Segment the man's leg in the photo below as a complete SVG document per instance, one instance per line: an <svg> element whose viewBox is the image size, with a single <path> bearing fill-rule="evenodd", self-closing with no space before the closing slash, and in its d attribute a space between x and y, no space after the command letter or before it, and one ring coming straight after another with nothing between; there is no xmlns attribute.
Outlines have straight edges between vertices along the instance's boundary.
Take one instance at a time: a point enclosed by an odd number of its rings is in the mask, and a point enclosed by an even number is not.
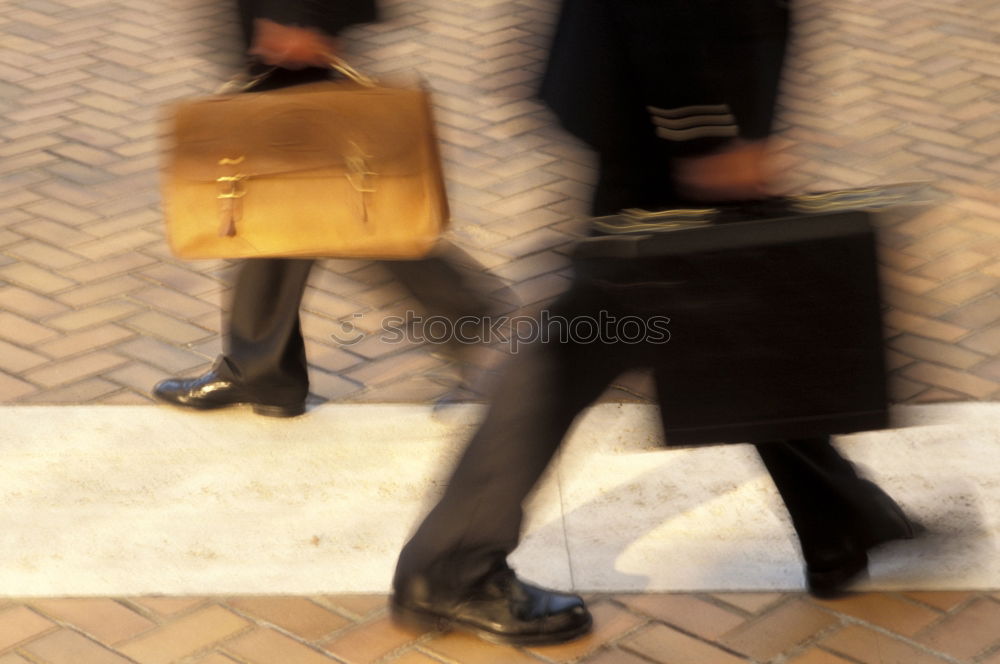
<svg viewBox="0 0 1000 664"><path fill-rule="evenodd" d="M173 378L162 381L153 387L153 395L162 401L193 409L211 409L246 403L251 404L256 412L263 415L287 417L303 414L308 390L307 365L299 324L299 307L312 261L285 259L249 259L241 263L234 289L230 318L224 333L224 352L210 371L194 379ZM309 67L296 70L275 68L245 94L251 94L325 80L330 76L327 68ZM263 65L255 65L251 73L258 74L269 68Z"/></svg>
<svg viewBox="0 0 1000 664"><path fill-rule="evenodd" d="M575 638L589 629L590 620L579 598L534 588L517 580L506 566L506 557L518 544L522 519L522 504L551 460L575 417L602 392L608 383L629 365L610 354L608 347L539 342L515 358L495 389L493 404L453 472L443 497L421 524L400 555L394 580L393 611L397 618L464 629L493 640L517 644L556 642Z"/></svg>
<svg viewBox="0 0 1000 664"><path fill-rule="evenodd" d="M255 259L242 262L234 287L230 317L225 334L225 350L212 369L200 377L189 379L170 379L157 384L153 394L163 401L195 409L213 409L240 403L250 403L258 414L285 417L302 414L308 390L307 362L299 321L299 308L312 260Z"/></svg>
<svg viewBox="0 0 1000 664"><path fill-rule="evenodd" d="M763 443L756 447L788 510L799 538L806 565L807 582L812 593L822 596L836 595L867 569L867 551L876 546L895 539L906 539L914 537L914 528L898 505L876 484L859 476L852 464L839 454L827 438Z"/></svg>
<svg viewBox="0 0 1000 664"><path fill-rule="evenodd" d="M475 351L484 343L489 343L491 316L499 314L502 306L512 307L516 302L516 296L503 281L493 275L473 258L455 246L447 245L424 259L405 261L386 261L382 263L418 300L426 317L444 318L449 322L451 334L446 338L436 339L437 350L456 366L462 376L455 392L441 399L440 405L454 400L460 389L476 389L478 380L475 370L484 368L477 365ZM434 333L440 335L440 327Z"/></svg>
<svg viewBox="0 0 1000 664"><path fill-rule="evenodd" d="M226 357L244 383L262 399L279 402L304 401L308 393L308 380L306 354L300 326L299 309L313 261L294 259L263 259L244 262L235 284L227 338Z"/></svg>
<svg viewBox="0 0 1000 664"><path fill-rule="evenodd" d="M426 258L414 260L381 262L398 281L410 291L426 309L428 314L444 316L453 320L465 316L481 317L490 313L496 305L489 297L490 293L503 295L506 287L503 281L493 275L472 257L457 247L448 244ZM509 291L506 296L514 296Z"/></svg>

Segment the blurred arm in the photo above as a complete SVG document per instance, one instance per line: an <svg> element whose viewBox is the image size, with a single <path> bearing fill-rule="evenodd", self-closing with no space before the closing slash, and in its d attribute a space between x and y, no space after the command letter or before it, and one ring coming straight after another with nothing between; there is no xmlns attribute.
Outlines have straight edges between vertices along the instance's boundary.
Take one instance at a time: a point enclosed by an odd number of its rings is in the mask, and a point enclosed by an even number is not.
<svg viewBox="0 0 1000 664"><path fill-rule="evenodd" d="M254 34L252 43L248 53L256 57L263 63L288 69L299 69L312 66L321 68L329 63L330 57L339 51L335 39L315 28L284 24L265 18L255 18L254 23Z"/></svg>
<svg viewBox="0 0 1000 664"><path fill-rule="evenodd" d="M374 0L238 0L249 53L267 64L293 69L311 66L324 66L328 61L328 55L337 51L335 35L351 24L376 20L376 8Z"/></svg>
<svg viewBox="0 0 1000 664"><path fill-rule="evenodd" d="M654 140L656 150L672 163L671 174L684 195L704 199L755 198L765 186L765 141L771 130L789 26L787 0L564 0L541 93L565 128L603 153L630 153L638 142L645 148Z"/></svg>

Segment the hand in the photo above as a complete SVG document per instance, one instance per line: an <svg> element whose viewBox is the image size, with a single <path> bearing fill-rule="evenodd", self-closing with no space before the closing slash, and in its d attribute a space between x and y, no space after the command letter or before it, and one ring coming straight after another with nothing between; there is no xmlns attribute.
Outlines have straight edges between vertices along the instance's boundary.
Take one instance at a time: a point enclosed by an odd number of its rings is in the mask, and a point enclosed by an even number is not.
<svg viewBox="0 0 1000 664"><path fill-rule="evenodd" d="M695 200L714 201L759 199L768 195L767 185L770 178L766 165L766 142L762 140L749 142L738 139L722 150L707 155L676 160L676 179L682 194Z"/></svg>
<svg viewBox="0 0 1000 664"><path fill-rule="evenodd" d="M249 51L250 55L258 57L262 63L287 69L300 69L313 66L325 67L329 64L331 55L335 55L339 49L335 39L315 29L280 24L268 19L255 19L254 41Z"/></svg>

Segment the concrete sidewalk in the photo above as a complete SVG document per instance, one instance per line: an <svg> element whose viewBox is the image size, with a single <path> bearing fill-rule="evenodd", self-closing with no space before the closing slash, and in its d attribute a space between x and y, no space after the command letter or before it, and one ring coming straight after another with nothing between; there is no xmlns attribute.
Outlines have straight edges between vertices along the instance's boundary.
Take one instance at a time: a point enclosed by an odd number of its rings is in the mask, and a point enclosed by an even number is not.
<svg viewBox="0 0 1000 664"><path fill-rule="evenodd" d="M658 425L653 406L607 403L588 412L530 505L524 542L511 561L529 580L586 594L597 621L594 635L564 647L513 649L457 635L415 634L390 625L385 598L396 554L482 411L478 405L455 406L444 418L422 405L324 405L293 421L264 420L245 411L196 414L149 406L9 406L0 409L7 428L0 436L6 460L0 477L5 563L0 568L0 587L18 599L0 600L0 663L152 663L203 664L571 662L640 664L644 662L904 663L995 662L1000 654L1000 496L995 469L1000 456L1000 415L997 403L909 406L896 411L897 429L843 438L841 446L930 531L925 536L876 551L869 581L846 599L819 603L802 593L801 563L786 514L754 455L741 446L657 451Z"/></svg>
<svg viewBox="0 0 1000 664"><path fill-rule="evenodd" d="M483 413L480 405L453 406L443 415L424 405L337 404L321 406L294 421L264 420L245 411L193 414L161 406L28 406L0 408L6 428L0 435L6 461L0 472L0 528L9 544L0 582L5 594L23 596L233 595L322 595L389 592L395 561L412 528L439 495L458 454ZM656 407L639 404L604 404L590 409L578 424L528 507L525 535L511 562L535 583L582 592L635 593L804 590L802 563L786 510L752 447L744 445L664 450ZM945 404L896 408L894 429L839 437L839 447L928 531L921 539L886 547L873 558L867 590L991 590L1000 587L1000 503L1000 404Z"/></svg>

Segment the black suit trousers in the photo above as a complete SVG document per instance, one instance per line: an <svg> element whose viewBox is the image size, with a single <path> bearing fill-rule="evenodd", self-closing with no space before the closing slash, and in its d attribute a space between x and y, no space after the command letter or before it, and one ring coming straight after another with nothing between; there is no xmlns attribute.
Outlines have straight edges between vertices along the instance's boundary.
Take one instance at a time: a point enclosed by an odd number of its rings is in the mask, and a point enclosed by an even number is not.
<svg viewBox="0 0 1000 664"><path fill-rule="evenodd" d="M429 576L436 591L445 596L458 595L501 563L518 544L522 521L522 505L552 459L576 417L599 396L622 371L642 366L642 352L621 346L571 343L537 343L514 358L497 386L489 410L452 473L445 492L402 551L396 571L397 585L415 576ZM806 562L819 565L832 554L843 550L849 539L861 546L899 536L898 507L874 484L858 475L851 463L841 456L827 438L804 440L776 441L754 445L785 503L797 533ZM584 309L571 292L552 307L553 315L570 317L591 313L589 303Z"/></svg>
<svg viewBox="0 0 1000 664"><path fill-rule="evenodd" d="M306 351L300 326L299 309L308 277L314 261L299 259L250 259L242 262L235 283L226 340L224 371L228 372L264 401L270 403L294 403L305 398L308 392ZM482 317L489 313L490 305L485 293L473 286L457 267L457 263L476 264L473 259L453 246L446 251L420 260L400 261L379 261L421 304L426 314L455 320L464 316ZM502 288L502 283L495 279L494 287Z"/></svg>

